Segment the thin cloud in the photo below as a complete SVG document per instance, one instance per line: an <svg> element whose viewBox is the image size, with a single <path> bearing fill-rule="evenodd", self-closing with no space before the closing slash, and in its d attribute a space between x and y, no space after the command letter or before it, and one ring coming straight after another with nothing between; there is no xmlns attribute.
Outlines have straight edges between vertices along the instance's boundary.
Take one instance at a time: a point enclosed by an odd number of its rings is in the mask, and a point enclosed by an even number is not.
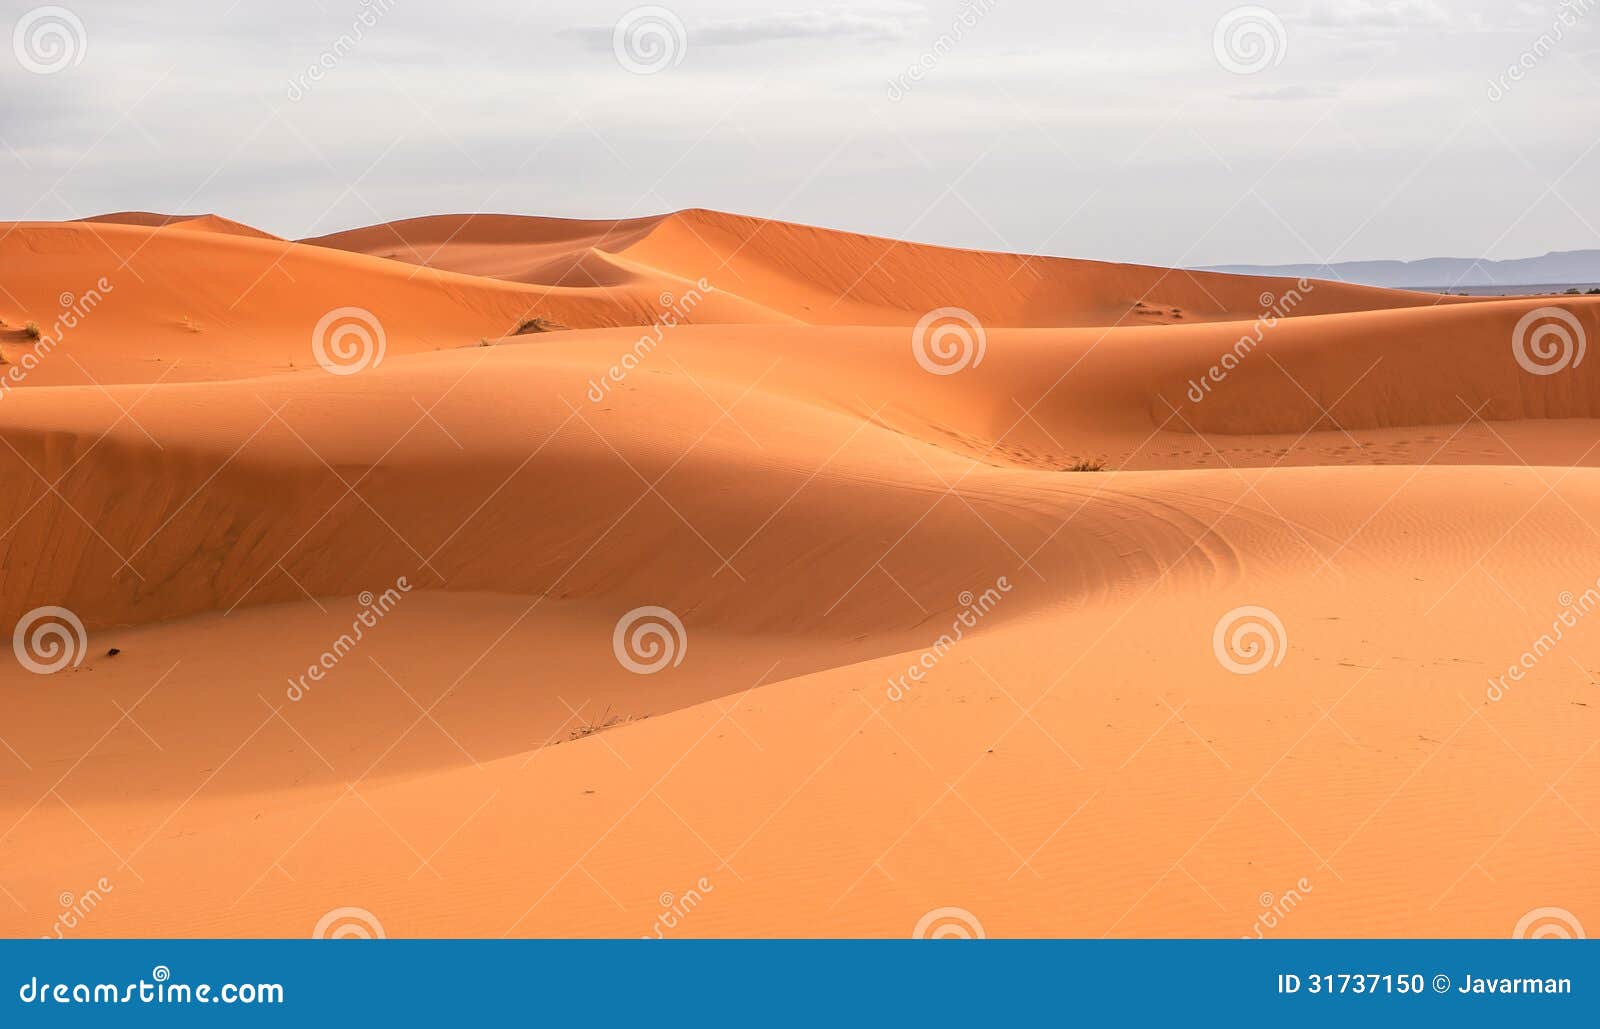
<svg viewBox="0 0 1600 1029"><path fill-rule="evenodd" d="M696 40L711 45L735 45L781 40L806 39L849 39L865 42L880 42L904 38L909 34L910 26L905 19L889 14L863 14L836 7L825 10L782 12L709 22L697 29L690 29Z"/></svg>
<svg viewBox="0 0 1600 1029"><path fill-rule="evenodd" d="M1311 24L1344 28L1421 28L1450 26L1454 19L1433 0L1321 0L1311 5L1307 19Z"/></svg>
<svg viewBox="0 0 1600 1029"><path fill-rule="evenodd" d="M740 46L782 41L850 41L862 43L888 42L908 38L915 22L923 21L922 15L912 15L909 8L884 8L862 11L837 6L829 8L771 12L741 17L686 21L685 30L690 45L719 46ZM592 49L607 51L612 47L614 25L570 29L561 34L580 40Z"/></svg>
<svg viewBox="0 0 1600 1029"><path fill-rule="evenodd" d="M1331 98L1341 95L1342 91L1336 87L1320 85L1292 85L1281 87L1246 91L1233 94L1234 99L1249 101L1300 101Z"/></svg>

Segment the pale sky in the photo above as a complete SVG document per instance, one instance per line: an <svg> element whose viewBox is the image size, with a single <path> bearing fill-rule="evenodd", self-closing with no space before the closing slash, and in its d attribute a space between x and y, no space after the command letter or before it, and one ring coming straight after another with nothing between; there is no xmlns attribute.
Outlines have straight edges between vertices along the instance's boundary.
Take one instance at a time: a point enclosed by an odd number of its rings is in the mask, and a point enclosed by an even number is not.
<svg viewBox="0 0 1600 1029"><path fill-rule="evenodd" d="M292 238L427 213L480 211L611 218L702 206L945 244L1171 265L1459 256L1505 258L1600 246L1600 0L1277 0L1258 6L1188 0L880 0L819 6L814 0L673 1L637 16L665 50L617 50L617 22L640 5L627 2L344 0L66 1L70 19L26 1L0 0L13 48L0 61L0 218L58 219L126 209L219 213Z"/></svg>

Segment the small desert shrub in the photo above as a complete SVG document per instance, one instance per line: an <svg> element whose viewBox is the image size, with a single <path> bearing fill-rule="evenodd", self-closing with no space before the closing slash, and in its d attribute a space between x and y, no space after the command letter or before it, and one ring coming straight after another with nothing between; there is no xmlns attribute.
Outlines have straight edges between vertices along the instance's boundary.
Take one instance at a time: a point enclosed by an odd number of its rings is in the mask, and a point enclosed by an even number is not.
<svg viewBox="0 0 1600 1029"><path fill-rule="evenodd" d="M1097 472L1105 470L1106 465L1103 459L1080 459L1067 466L1062 470L1070 472Z"/></svg>
<svg viewBox="0 0 1600 1029"><path fill-rule="evenodd" d="M42 332L37 322L33 321L25 322L24 331L27 337L33 340L38 340L42 337Z"/></svg>
<svg viewBox="0 0 1600 1029"><path fill-rule="evenodd" d="M517 335L565 330L568 326L543 317L536 316L520 323L513 334Z"/></svg>
<svg viewBox="0 0 1600 1029"><path fill-rule="evenodd" d="M609 728L634 720L620 715L613 715L609 704L598 718L589 721L569 731L568 740L576 740L588 737Z"/></svg>

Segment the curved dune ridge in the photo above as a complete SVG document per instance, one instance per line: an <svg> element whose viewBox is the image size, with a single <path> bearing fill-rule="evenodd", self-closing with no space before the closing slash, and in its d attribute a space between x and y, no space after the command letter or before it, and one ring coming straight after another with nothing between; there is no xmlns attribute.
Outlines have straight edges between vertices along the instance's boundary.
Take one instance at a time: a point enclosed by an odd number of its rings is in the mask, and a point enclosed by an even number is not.
<svg viewBox="0 0 1600 1029"><path fill-rule="evenodd" d="M21 634L0 675L9 713L0 756L0 929L14 935L305 935L333 908L362 907L388 935L907 935L933 908L960 907L989 935L1507 935L1528 910L1554 905L1599 924L1600 719L1600 441L1599 300L1569 296L1487 300L933 247L697 209L612 222L473 214L416 218L292 243L218 217L125 213L77 222L0 224L0 622Z"/></svg>
<svg viewBox="0 0 1600 1029"><path fill-rule="evenodd" d="M187 231L202 231L244 236L254 238L275 240L280 238L264 231L214 214L188 215L167 215L148 212L129 211L113 213L81 219L81 222L131 225L155 228L166 228Z"/></svg>
<svg viewBox="0 0 1600 1029"><path fill-rule="evenodd" d="M1161 324L1254 317L1289 285L1275 279L946 248L700 209L647 218L590 221L482 214L427 217L368 227L302 241L314 245L392 258L433 268L550 285L616 285L633 277L700 280L808 324L906 324L941 306L962 306L987 325L1042 327ZM1286 314L1331 313L1467 302L1346 284L1322 283Z"/></svg>

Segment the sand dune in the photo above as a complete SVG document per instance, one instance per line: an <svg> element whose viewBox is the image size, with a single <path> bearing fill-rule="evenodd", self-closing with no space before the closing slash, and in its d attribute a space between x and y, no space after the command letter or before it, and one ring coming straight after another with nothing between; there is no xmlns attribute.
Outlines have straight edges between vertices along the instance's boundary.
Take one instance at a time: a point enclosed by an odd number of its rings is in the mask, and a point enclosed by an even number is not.
<svg viewBox="0 0 1600 1029"><path fill-rule="evenodd" d="M45 676L9 660L0 669L10 719L0 735L0 929L48 935L67 895L102 894L76 935L304 935L334 907L370 910L390 935L906 935L933 908L965 908L992 935L1253 936L1265 919L1278 935L1505 935L1531 907L1597 910L1600 632L1581 611L1525 678L1494 694L1492 685L1597 584L1593 535L1600 524L1600 376L1592 359L1536 375L1512 344L1549 299L1491 301L936 248L703 210L610 223L479 215L414 219L291 244L218 219L136 215L2 226L0 625L58 605L86 626L82 663ZM384 355L331 375L312 354L316 325L345 306L382 324ZM957 370L910 327L937 307L962 307L984 327ZM618 650L619 623L648 606L680 620L661 671L633 672L659 655ZM1268 611L1269 658L1216 649L1218 624L1240 608ZM1600 339L1600 300L1561 299L1585 339Z"/></svg>
<svg viewBox="0 0 1600 1029"><path fill-rule="evenodd" d="M188 215L168 215L149 212L119 212L81 219L82 222L130 225L191 231L203 231L274 240L281 238L264 231L214 214Z"/></svg>
<svg viewBox="0 0 1600 1029"><path fill-rule="evenodd" d="M811 325L913 324L928 311L945 306L964 307L989 326L1045 327L1161 324L1254 318L1294 286L1292 281L928 246L796 224L695 209L660 217L614 221L580 221L492 215L439 216L358 229L305 242L443 269L546 284L614 285L632 276L677 281L707 279L717 288ZM1285 316L1466 303L1468 298L1444 298L1335 283L1317 283Z"/></svg>
<svg viewBox="0 0 1600 1029"><path fill-rule="evenodd" d="M396 259L420 265L523 282L553 285L616 285L620 276L602 254L617 252L647 234L662 219L652 218L598 221L491 215L427 216L372 226L305 240L308 244Z"/></svg>

